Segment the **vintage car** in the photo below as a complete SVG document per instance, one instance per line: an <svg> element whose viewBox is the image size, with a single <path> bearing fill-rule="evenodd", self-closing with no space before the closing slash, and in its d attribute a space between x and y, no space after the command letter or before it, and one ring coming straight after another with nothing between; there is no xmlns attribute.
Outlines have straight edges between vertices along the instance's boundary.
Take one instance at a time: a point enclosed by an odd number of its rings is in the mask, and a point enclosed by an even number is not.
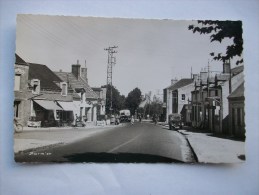
<svg viewBox="0 0 259 195"><path fill-rule="evenodd" d="M181 114L173 113L175 114L171 114L170 113L168 122L169 124L169 128L170 130L175 129L181 129L183 125Z"/></svg>
<svg viewBox="0 0 259 195"><path fill-rule="evenodd" d="M131 120L131 115L130 110L121 110L120 113L120 119L119 117L120 122L130 122Z"/></svg>

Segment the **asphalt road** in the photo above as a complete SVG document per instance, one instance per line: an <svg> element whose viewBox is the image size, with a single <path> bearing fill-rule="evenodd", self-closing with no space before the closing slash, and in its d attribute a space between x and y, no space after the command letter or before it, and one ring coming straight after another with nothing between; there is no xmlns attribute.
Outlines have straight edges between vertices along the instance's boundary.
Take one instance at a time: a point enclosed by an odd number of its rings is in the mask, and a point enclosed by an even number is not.
<svg viewBox="0 0 259 195"><path fill-rule="evenodd" d="M175 131L169 130L161 126L148 123L139 123L137 122L133 125L129 124L102 132L69 144L28 150L14 155L17 162L101 162L139 162L152 163L159 162L163 163L172 162L195 162L192 152L188 145L188 144L183 135Z"/></svg>

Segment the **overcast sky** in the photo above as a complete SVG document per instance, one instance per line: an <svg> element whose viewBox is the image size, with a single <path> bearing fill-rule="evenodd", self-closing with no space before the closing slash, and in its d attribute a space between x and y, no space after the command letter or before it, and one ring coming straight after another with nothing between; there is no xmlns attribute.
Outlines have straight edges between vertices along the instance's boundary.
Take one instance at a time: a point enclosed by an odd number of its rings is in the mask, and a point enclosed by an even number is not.
<svg viewBox="0 0 259 195"><path fill-rule="evenodd" d="M85 65L85 59L88 70L88 80L91 87L97 87L106 84L107 75L107 52L103 49L116 44L118 53L115 55L117 59L117 63L113 69L113 85L123 94L127 96L129 92L136 87L140 88L143 94L149 91L156 93L169 86L172 78L190 78L192 66L192 73L197 73L208 65L208 60L211 60L209 53L217 51L224 52L227 44L231 43L231 39L221 43L211 43L208 35L193 34L188 28L188 24L197 24L196 21L158 20L105 18L83 17L53 16L27 15L18 15L17 20L17 29L16 50L17 54L27 62L43 64L47 65L52 71L61 71L71 72L71 64L75 64L78 59L83 68ZM211 69L217 71L222 70L222 62L211 61Z"/></svg>

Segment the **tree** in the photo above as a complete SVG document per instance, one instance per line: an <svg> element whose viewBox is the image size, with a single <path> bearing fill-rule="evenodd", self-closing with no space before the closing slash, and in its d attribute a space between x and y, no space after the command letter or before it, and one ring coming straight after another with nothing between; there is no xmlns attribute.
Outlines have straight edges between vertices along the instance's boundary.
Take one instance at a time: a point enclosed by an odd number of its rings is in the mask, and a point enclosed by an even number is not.
<svg viewBox="0 0 259 195"><path fill-rule="evenodd" d="M135 112L137 109L141 101L141 92L139 88L136 88L134 89L130 92L126 98L125 102L125 106L130 110L131 114L135 114Z"/></svg>
<svg viewBox="0 0 259 195"><path fill-rule="evenodd" d="M109 86L105 85L106 86L101 86L107 88L106 95L106 113L107 115L114 114L118 114L120 110L122 110L124 107L125 101L125 97L124 95L120 95L120 93L114 86L108 85ZM112 111L111 108L111 89L112 91Z"/></svg>
<svg viewBox="0 0 259 195"><path fill-rule="evenodd" d="M156 115L160 117L163 112L163 106L162 108L163 103L161 101L155 100L156 101L152 101L151 103L146 105L145 109L148 110L148 113L145 114L149 114L151 116Z"/></svg>
<svg viewBox="0 0 259 195"><path fill-rule="evenodd" d="M189 25L188 30L192 30L194 34L195 33L197 32L201 34L210 34L210 38L211 42L216 41L220 42L221 43L223 39L228 38L233 39L233 44L228 46L227 46L225 55L221 53L215 54L214 53L214 52L210 53L211 56L215 56L212 58L215 60L220 60L224 62L225 61L231 59L236 56L241 57L243 49L242 28L242 22L240 21L216 21L206 20L204 21L198 20L198 24L197 26L191 25ZM236 62L237 66L239 63L243 63L243 59L241 58Z"/></svg>

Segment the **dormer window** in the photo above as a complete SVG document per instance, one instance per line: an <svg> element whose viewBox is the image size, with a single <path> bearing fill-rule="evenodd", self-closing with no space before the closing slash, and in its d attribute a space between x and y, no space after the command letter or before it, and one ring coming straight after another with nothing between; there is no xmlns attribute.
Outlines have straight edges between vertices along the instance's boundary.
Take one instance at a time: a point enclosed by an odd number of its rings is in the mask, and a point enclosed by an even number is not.
<svg viewBox="0 0 259 195"><path fill-rule="evenodd" d="M40 80L38 79L33 79L31 80L32 92L34 94L40 94Z"/></svg>
<svg viewBox="0 0 259 195"><path fill-rule="evenodd" d="M20 89L21 75L19 74L15 74L14 88L14 91L19 91Z"/></svg>
<svg viewBox="0 0 259 195"><path fill-rule="evenodd" d="M67 90L68 87L66 82L61 82L60 85L62 91L61 92L62 97L63 96L67 96L67 94L68 88Z"/></svg>

